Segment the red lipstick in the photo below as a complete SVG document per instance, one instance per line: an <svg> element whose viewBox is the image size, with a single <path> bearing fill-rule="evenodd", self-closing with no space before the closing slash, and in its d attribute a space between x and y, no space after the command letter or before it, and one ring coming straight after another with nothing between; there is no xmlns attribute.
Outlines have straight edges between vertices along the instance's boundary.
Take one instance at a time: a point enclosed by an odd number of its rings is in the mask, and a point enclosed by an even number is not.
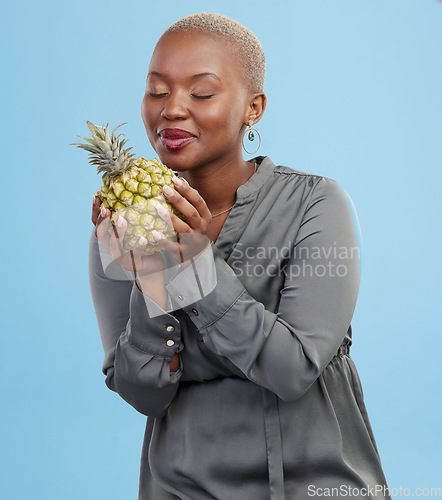
<svg viewBox="0 0 442 500"><path fill-rule="evenodd" d="M195 135L185 130L177 128L165 128L159 131L160 140L165 148L172 151L175 151L180 149L197 138Z"/></svg>

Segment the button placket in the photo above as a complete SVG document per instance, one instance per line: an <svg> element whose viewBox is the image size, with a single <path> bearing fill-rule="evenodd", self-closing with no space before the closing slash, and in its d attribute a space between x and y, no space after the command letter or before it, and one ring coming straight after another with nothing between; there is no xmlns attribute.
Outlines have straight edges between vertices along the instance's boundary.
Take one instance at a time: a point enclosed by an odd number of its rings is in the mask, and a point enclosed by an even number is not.
<svg viewBox="0 0 442 500"><path fill-rule="evenodd" d="M175 326L169 324L169 325L166 326L166 329L167 333L171 333L175 331ZM175 340L171 339L167 339L165 342L168 347L171 347L175 345Z"/></svg>

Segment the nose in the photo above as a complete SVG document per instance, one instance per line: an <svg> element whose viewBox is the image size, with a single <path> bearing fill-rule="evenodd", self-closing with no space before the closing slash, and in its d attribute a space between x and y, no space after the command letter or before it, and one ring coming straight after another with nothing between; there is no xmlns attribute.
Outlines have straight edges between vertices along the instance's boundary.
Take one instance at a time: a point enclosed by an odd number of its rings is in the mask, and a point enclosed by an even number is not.
<svg viewBox="0 0 442 500"><path fill-rule="evenodd" d="M178 119L184 119L188 117L189 112L187 108L184 96L183 96L176 92L174 93L171 92L164 102L164 107L161 113L161 117L169 120Z"/></svg>

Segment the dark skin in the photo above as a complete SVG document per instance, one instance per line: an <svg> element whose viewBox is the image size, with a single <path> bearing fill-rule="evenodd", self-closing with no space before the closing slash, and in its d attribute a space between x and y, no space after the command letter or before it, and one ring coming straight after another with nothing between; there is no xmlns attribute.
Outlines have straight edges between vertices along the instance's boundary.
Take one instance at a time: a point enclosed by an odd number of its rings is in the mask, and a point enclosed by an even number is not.
<svg viewBox="0 0 442 500"><path fill-rule="evenodd" d="M178 172L180 178L171 194L164 193L168 200L186 216L187 223L170 213L159 215L181 235L180 244L166 239L162 234L158 233L158 242L168 250L184 267L189 259L196 256L212 241L216 241L229 212L213 218L211 214L216 214L231 207L235 202L237 188L248 180L254 173L255 166L242 158L242 139L247 125L257 123L261 118L266 106L266 95L262 92L252 92L244 74L242 59L235 51L231 43L207 33L179 31L168 35L159 42L152 56L146 83L146 88L141 107L141 114L149 140L163 164ZM147 242L141 240L134 251L123 250L121 244L127 225L126 220L109 235L108 228L110 211L101 207L98 197L93 205L92 220L96 227L96 235L122 267L138 273L137 284L141 291L161 306L165 307L166 295L162 270L163 260L158 252L150 256L142 255ZM192 134L193 138L180 149L172 150L163 143L158 132L165 128L175 128L184 130ZM169 369L175 372L179 367L179 356L175 353Z"/></svg>

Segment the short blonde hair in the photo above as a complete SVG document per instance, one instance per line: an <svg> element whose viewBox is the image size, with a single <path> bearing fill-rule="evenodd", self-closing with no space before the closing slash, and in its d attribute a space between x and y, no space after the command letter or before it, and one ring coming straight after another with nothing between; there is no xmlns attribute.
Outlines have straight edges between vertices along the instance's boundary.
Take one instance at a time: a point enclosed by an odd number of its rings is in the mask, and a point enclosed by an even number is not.
<svg viewBox="0 0 442 500"><path fill-rule="evenodd" d="M247 27L235 20L223 15L215 13L202 12L183 17L179 19L165 30L158 43L169 34L180 30L187 31L196 29L226 38L229 41L238 49L244 63L246 76L252 92L262 92L264 88L266 66L266 62L264 52L260 42L254 33Z"/></svg>

